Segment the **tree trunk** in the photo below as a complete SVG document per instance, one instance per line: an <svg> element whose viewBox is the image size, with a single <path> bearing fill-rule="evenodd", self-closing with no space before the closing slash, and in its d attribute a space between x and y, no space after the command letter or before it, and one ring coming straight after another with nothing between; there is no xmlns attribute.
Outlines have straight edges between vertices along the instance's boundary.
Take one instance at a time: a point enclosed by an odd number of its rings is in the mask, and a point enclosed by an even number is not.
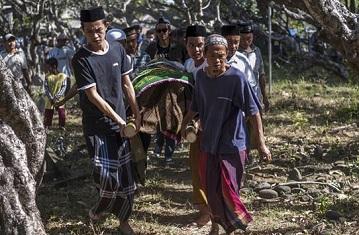
<svg viewBox="0 0 359 235"><path fill-rule="evenodd" d="M40 184L43 174L43 168L45 144L46 137L40 114L30 97L20 83L13 76L2 61L0 60L0 147L0 234L46 234L41 219L40 214L36 205L36 186Z"/></svg>
<svg viewBox="0 0 359 235"><path fill-rule="evenodd" d="M299 9L309 15L314 23L320 30L320 39L330 44L339 51L352 67L354 70L359 71L359 34L358 30L359 24L357 20L357 15L349 11L345 6L345 5L337 0L272 0L277 4L286 6L291 9ZM270 0L261 0L262 4L269 4Z"/></svg>

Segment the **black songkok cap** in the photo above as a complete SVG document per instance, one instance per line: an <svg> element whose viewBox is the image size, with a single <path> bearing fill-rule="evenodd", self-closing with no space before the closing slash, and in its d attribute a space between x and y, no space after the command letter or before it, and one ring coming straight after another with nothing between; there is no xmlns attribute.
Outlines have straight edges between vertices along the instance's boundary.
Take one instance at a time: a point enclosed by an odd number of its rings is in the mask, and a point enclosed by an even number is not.
<svg viewBox="0 0 359 235"><path fill-rule="evenodd" d="M125 33L127 37L134 34L137 34L136 29L136 27L135 26L131 26L122 30L125 32Z"/></svg>
<svg viewBox="0 0 359 235"><path fill-rule="evenodd" d="M160 24L170 24L170 21L163 17L160 17L158 20L157 25Z"/></svg>
<svg viewBox="0 0 359 235"><path fill-rule="evenodd" d="M205 37L207 36L206 29L204 26L200 25L191 25L187 27L186 32L186 38L189 37Z"/></svg>
<svg viewBox="0 0 359 235"><path fill-rule="evenodd" d="M105 14L103 9L102 6L98 6L100 7L95 7L87 9L81 10L80 15L80 21L83 22L93 22L98 20L105 19Z"/></svg>
<svg viewBox="0 0 359 235"><path fill-rule="evenodd" d="M225 25L223 27L222 25L221 31L221 35L223 36L234 35L238 35L240 34L239 29L240 28L236 25Z"/></svg>
<svg viewBox="0 0 359 235"><path fill-rule="evenodd" d="M239 24L240 33L252 33L254 30L253 24L250 22L243 22Z"/></svg>

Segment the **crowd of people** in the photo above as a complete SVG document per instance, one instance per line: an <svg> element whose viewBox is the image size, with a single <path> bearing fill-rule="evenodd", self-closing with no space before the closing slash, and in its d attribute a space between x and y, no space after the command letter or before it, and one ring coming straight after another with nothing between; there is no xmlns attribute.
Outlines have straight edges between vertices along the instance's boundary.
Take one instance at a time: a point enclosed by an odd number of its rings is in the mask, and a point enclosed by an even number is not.
<svg viewBox="0 0 359 235"><path fill-rule="evenodd" d="M128 117L131 116L146 153L153 135L141 130L143 119L132 82L138 73L152 60L161 58L170 61L175 61L183 65L186 73L191 74L193 88L191 102L185 109L179 132L172 136L159 127L156 136L154 155L159 157L164 147L164 160L166 164L173 164L173 154L179 142L178 136L185 137L189 125L196 123L196 140L191 144L189 153L193 190L193 206L199 210L199 217L191 225L201 227L211 222L211 235L219 234L219 224L229 235L238 229L245 230L252 217L240 198L240 189L243 175L250 148L256 148L263 160L271 161L271 154L265 143L262 122L263 112L270 107L266 92L264 67L260 51L253 43L253 27L251 23L231 24L222 26L220 34L210 34L203 25L190 25L184 30L173 30L169 21L161 16L153 30L148 30L143 37L140 26L135 25L122 29L112 27L107 21L102 6L81 10L80 14L81 28L85 39L82 46L76 50L67 44L69 38L64 34L58 35L56 46L47 52L43 63L46 73L44 84L46 99L44 118L44 127L51 127L54 110L59 113L59 126L64 129L66 121L64 104L75 95L79 93L83 132L93 165L93 175L99 196L97 203L89 211L90 220L96 221L109 212L117 216L120 222L119 231L125 235L136 234L128 222L132 212L135 192L137 187L134 175L130 142L125 133ZM30 92L29 86L31 82L24 52L16 46L16 36L7 33L4 37L4 50L0 55L19 82ZM71 84L71 77L75 77L75 83Z"/></svg>

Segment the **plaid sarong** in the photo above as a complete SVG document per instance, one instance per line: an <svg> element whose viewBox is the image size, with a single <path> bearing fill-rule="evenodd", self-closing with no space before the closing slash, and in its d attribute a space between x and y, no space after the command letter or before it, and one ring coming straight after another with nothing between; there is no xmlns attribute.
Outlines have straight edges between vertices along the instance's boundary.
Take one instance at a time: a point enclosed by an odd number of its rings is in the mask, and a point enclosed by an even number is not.
<svg viewBox="0 0 359 235"><path fill-rule="evenodd" d="M98 135L86 136L86 140L90 156L91 156L94 164L93 175L94 180L99 193L99 198L96 204L92 209L93 213L100 214L108 212L112 213L118 217L120 221L126 221L129 217L132 211L134 195L136 188L132 171L132 163L128 140L121 137L117 134L101 136Z"/></svg>

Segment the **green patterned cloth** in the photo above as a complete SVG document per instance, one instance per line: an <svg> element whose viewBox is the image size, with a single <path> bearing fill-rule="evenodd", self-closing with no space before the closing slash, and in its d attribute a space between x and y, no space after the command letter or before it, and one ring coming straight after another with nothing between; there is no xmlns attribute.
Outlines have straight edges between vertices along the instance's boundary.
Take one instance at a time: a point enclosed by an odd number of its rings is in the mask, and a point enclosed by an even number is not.
<svg viewBox="0 0 359 235"><path fill-rule="evenodd" d="M177 79L180 81L172 81L175 82L180 82L189 85L191 81L192 77L192 75L188 73L182 71L178 71L170 68L148 68L140 73L135 79L133 82L133 84L136 95L139 94L147 88L152 85L172 79Z"/></svg>

